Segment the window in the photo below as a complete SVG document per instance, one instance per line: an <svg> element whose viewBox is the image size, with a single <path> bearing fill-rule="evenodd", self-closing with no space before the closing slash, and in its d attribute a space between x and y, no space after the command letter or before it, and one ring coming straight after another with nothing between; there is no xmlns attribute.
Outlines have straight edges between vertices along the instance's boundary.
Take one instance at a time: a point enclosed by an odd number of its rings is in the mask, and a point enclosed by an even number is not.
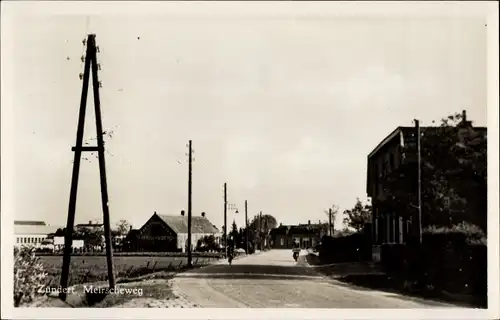
<svg viewBox="0 0 500 320"><path fill-rule="evenodd" d="M389 169L389 162L386 160L384 160L383 165L383 171L382 175L384 176L388 173Z"/></svg>
<svg viewBox="0 0 500 320"><path fill-rule="evenodd" d="M20 238L17 237L16 240L17 243L20 243Z"/></svg>
<svg viewBox="0 0 500 320"><path fill-rule="evenodd" d="M389 163L390 169L393 169L395 165L394 162L394 158L395 158L393 153L392 152L389 156Z"/></svg>
<svg viewBox="0 0 500 320"><path fill-rule="evenodd" d="M283 246L284 246L284 238L280 238L280 245Z"/></svg>

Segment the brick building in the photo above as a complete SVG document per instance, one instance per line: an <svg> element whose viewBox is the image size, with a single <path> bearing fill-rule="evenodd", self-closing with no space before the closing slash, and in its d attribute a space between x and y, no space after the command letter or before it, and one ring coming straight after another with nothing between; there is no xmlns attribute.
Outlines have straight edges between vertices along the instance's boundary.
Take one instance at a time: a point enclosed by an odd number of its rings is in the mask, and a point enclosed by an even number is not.
<svg viewBox="0 0 500 320"><path fill-rule="evenodd" d="M373 209L372 224L372 240L375 245L386 243L405 243L410 235L414 234L416 225L411 226L418 211L415 206L413 210L407 208L417 204L417 164L416 131L415 127L398 127L382 141L377 146L368 156L367 185L367 195L371 197ZM486 219L485 200L485 190L478 190L472 186L467 192L467 210L474 212L466 215L470 222L484 228ZM432 143L426 139L427 134L439 134L439 130L446 130L442 127L421 127L421 145L426 148L426 165L431 167L435 170L453 169L459 172L462 168L458 164L457 168L443 168L438 158L440 150L433 149ZM464 111L462 122L452 129L458 135L486 136L486 127L472 127L471 121L466 121L466 116ZM422 203L422 226L439 224L449 218L438 216L442 214L437 210L431 213L434 208L429 209L426 205L426 200L423 196ZM407 194L402 203L400 197L397 202L394 195L402 191L390 182L397 181ZM422 189L429 187L430 180L423 173L422 180ZM450 189L458 189L457 183L464 183L451 180L447 182ZM464 215L459 217L457 212L456 220L464 219Z"/></svg>

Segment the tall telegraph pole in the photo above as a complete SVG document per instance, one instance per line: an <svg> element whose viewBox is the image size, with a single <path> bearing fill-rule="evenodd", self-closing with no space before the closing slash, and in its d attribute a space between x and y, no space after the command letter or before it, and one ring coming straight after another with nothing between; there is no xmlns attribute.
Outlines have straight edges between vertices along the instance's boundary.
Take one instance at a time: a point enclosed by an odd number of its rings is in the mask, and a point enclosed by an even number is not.
<svg viewBox="0 0 500 320"><path fill-rule="evenodd" d="M224 237L225 253L227 257L227 249L228 251L227 242L227 183L224 183Z"/></svg>
<svg viewBox="0 0 500 320"><path fill-rule="evenodd" d="M247 200L245 200L245 252L248 256L248 220L247 215L248 209L247 204Z"/></svg>
<svg viewBox="0 0 500 320"><path fill-rule="evenodd" d="M109 288L115 288L115 281L113 267L111 234L106 175L105 166L105 155L99 91L100 85L98 75L97 50L95 39L95 34L89 34L86 40L87 45L84 66L83 81L77 130L76 144L72 149L74 156L69 204L65 237L64 252L60 285L62 290L58 293L61 300L66 300L66 290L68 286L70 264L72 249L73 234L76 206L78 183L81 158L82 152L97 152L100 172L101 199L102 203L105 243ZM91 70L97 135L97 146L82 146L83 138L87 99L90 74Z"/></svg>
<svg viewBox="0 0 500 320"><path fill-rule="evenodd" d="M418 231L419 243L422 244L422 209L421 192L422 194L421 187L421 135L420 131L419 120L415 120L416 137L417 151L417 198L418 204L417 202L418 208Z"/></svg>
<svg viewBox="0 0 500 320"><path fill-rule="evenodd" d="M329 236L330 236L334 235L332 233L332 210L333 209L329 208Z"/></svg>
<svg viewBox="0 0 500 320"><path fill-rule="evenodd" d="M189 156L188 189L188 242L188 267L192 267L192 239L191 235L192 235L191 229L192 211L192 142L193 141L189 140Z"/></svg>
<svg viewBox="0 0 500 320"><path fill-rule="evenodd" d="M260 211L259 216L259 242L260 250L262 251L263 246L262 243L262 211Z"/></svg>

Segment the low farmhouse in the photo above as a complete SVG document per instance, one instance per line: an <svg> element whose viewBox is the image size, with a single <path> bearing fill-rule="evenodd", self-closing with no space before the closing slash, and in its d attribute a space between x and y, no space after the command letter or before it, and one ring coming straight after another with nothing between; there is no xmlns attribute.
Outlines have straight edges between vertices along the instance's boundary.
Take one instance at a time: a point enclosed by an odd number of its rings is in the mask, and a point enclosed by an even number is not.
<svg viewBox="0 0 500 320"><path fill-rule="evenodd" d="M134 232L133 239L127 239L135 243L130 246L138 251L149 252L187 252L188 224L188 219L183 210L179 216L165 215L154 213L152 217L138 230ZM191 223L192 249L195 248L198 240L211 235L215 237L217 242L220 238L220 231L206 218L204 213L200 216L192 216Z"/></svg>

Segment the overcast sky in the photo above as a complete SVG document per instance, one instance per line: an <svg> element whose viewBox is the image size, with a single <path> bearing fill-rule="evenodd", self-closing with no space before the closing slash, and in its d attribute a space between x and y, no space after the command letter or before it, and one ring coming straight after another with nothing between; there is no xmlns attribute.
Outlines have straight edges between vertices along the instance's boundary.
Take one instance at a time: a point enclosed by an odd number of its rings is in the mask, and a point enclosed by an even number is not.
<svg viewBox="0 0 500 320"><path fill-rule="evenodd" d="M9 43L11 95L15 141L15 219L43 220L54 225L66 224L76 127L82 82L77 75L84 69L80 57L84 51L82 41L89 32L96 33L101 65L103 128L114 130L114 136L107 140L107 171L112 223L125 218L138 228L156 211L163 214L178 214L187 208L187 141L192 138L195 155L193 170L193 214L207 213L207 217L220 228L223 222L223 183L228 182L228 202L236 204L241 214L247 198L250 218L261 209L287 224L328 219L323 210L336 203L342 210L352 207L358 197L366 199L366 172L367 156L377 144L399 125L410 126L416 117L425 125L464 108L475 125L486 125L486 20L479 18L381 18L298 15L285 10L262 15L240 12L238 16L218 14L208 6L195 16L188 13L150 14L52 15L40 11L11 19ZM77 223L102 217L97 159L82 162L76 218ZM85 139L95 136L93 102L89 93Z"/></svg>

